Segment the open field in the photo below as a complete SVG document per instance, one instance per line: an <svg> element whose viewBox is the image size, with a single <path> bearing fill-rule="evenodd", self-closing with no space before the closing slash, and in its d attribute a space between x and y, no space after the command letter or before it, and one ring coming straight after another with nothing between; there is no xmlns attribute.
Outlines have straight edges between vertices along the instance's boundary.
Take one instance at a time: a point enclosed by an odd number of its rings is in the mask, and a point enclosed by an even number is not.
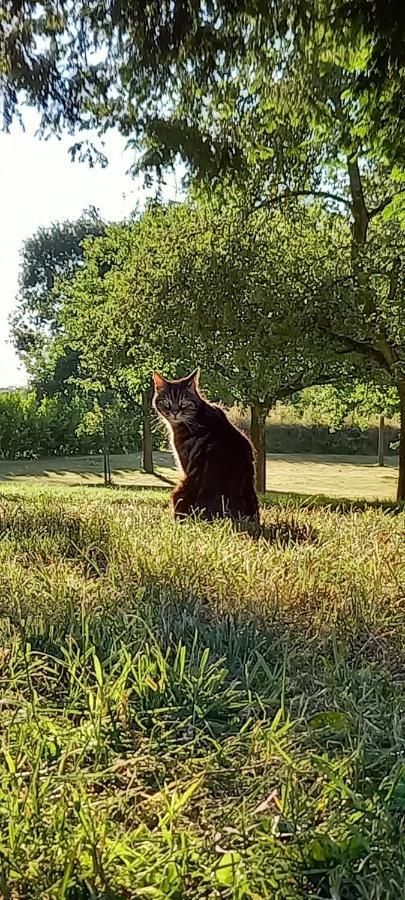
<svg viewBox="0 0 405 900"><path fill-rule="evenodd" d="M9 483L0 487L0 698L2 717L0 800L0 896L13 900L180 898L394 900L405 897L405 766L404 762L405 514L372 509L340 513L327 508L304 509L289 498L266 508L262 516L272 532L272 541L254 541L223 523L174 525L170 522L167 491L106 491Z"/></svg>
<svg viewBox="0 0 405 900"><path fill-rule="evenodd" d="M395 499L398 459L389 457L385 468L379 468L372 457L351 456L275 455L268 456L267 471L268 489L272 491L336 497L390 500ZM103 480L102 471L102 457L70 457L31 461L0 461L0 481L7 482L74 485L101 485ZM140 454L111 457L114 484L142 487L165 486L166 481L172 482L177 478L170 453L155 453L155 460L157 477L147 475L140 470Z"/></svg>

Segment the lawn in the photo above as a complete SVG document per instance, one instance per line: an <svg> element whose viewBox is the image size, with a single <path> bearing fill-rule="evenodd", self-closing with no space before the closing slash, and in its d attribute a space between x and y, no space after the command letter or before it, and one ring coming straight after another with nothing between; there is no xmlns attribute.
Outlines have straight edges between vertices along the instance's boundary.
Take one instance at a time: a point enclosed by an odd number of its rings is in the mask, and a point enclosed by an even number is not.
<svg viewBox="0 0 405 900"><path fill-rule="evenodd" d="M398 458L388 457L385 468L379 468L372 457L360 456L350 456L282 455L268 455L267 470L268 489L274 492L292 492L311 495L318 494L337 497L391 500L395 498L397 477ZM31 461L0 461L0 482L16 481L23 483L62 484L66 486L83 485L101 485L103 481L101 457L70 457ZM111 460L114 484L142 487L164 486L167 481L172 482L177 478L170 453L155 453L156 476L148 476L140 470L140 454L112 456Z"/></svg>
<svg viewBox="0 0 405 900"><path fill-rule="evenodd" d="M404 897L405 870L404 655L405 513L376 509L334 511L329 507L304 508L289 497L266 507L262 514L272 540L255 540L223 523L174 525L170 522L167 491L32 487L15 481L0 488L0 664L2 723L0 801L0 896L11 899L178 898L392 900Z"/></svg>

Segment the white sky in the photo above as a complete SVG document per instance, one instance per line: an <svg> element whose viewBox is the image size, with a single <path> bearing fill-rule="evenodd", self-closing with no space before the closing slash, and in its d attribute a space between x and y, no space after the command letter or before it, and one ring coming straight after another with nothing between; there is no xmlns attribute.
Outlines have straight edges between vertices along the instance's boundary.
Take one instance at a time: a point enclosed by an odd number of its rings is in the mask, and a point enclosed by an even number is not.
<svg viewBox="0 0 405 900"><path fill-rule="evenodd" d="M126 217L137 205L144 202L146 195L141 179L135 180L125 174L132 161L131 152L125 151L125 141L118 133L111 131L104 137L106 154L110 164L105 170L98 167L91 169L84 163L70 161L68 149L75 139L68 135L59 140L55 137L43 142L35 135L35 117L29 113L26 118L26 131L15 125L10 134L0 133L0 387L26 384L26 376L9 340L8 318L14 306L18 286L19 252L22 242L33 234L38 227L47 225L54 221L77 218L83 209L92 205L99 209L103 218L115 220ZM168 178L164 196L173 198L180 190L180 182Z"/></svg>

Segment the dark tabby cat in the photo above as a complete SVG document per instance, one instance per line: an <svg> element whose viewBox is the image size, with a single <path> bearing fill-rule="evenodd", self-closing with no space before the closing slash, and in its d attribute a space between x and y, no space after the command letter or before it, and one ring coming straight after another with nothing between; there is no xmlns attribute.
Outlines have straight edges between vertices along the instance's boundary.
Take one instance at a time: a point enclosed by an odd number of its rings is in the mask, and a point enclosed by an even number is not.
<svg viewBox="0 0 405 900"><path fill-rule="evenodd" d="M173 492L174 519L181 520L194 513L207 520L219 517L229 517L236 520L247 519L257 522L259 517L258 502L254 487L254 472L253 451L249 440L231 424L220 408L205 401L198 389L198 369L189 376L175 381L168 380L154 372L155 394L152 403L171 431L172 445L184 476Z"/></svg>

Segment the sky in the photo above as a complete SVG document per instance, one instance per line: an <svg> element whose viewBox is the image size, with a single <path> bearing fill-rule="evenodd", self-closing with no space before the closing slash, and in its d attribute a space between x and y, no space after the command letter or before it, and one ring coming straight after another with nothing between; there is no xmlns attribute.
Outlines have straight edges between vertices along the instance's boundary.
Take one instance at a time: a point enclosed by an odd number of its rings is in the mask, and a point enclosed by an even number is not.
<svg viewBox="0 0 405 900"><path fill-rule="evenodd" d="M77 218L84 209L90 206L98 208L103 218L114 220L125 218L155 190L145 191L141 178L135 180L126 173L133 160L131 152L125 150L125 141L116 131L111 131L103 138L105 145L104 150L109 160L108 168L96 167L92 169L85 163L71 162L68 149L76 140L69 135L63 135L61 139L53 137L45 141L36 136L36 123L34 114L28 114L25 119L25 130L16 124L9 134L0 133L0 388L27 384L27 377L10 341L8 319L15 305L18 287L19 255L22 243L40 227L59 220ZM180 196L180 180L170 177L162 194L167 198Z"/></svg>

